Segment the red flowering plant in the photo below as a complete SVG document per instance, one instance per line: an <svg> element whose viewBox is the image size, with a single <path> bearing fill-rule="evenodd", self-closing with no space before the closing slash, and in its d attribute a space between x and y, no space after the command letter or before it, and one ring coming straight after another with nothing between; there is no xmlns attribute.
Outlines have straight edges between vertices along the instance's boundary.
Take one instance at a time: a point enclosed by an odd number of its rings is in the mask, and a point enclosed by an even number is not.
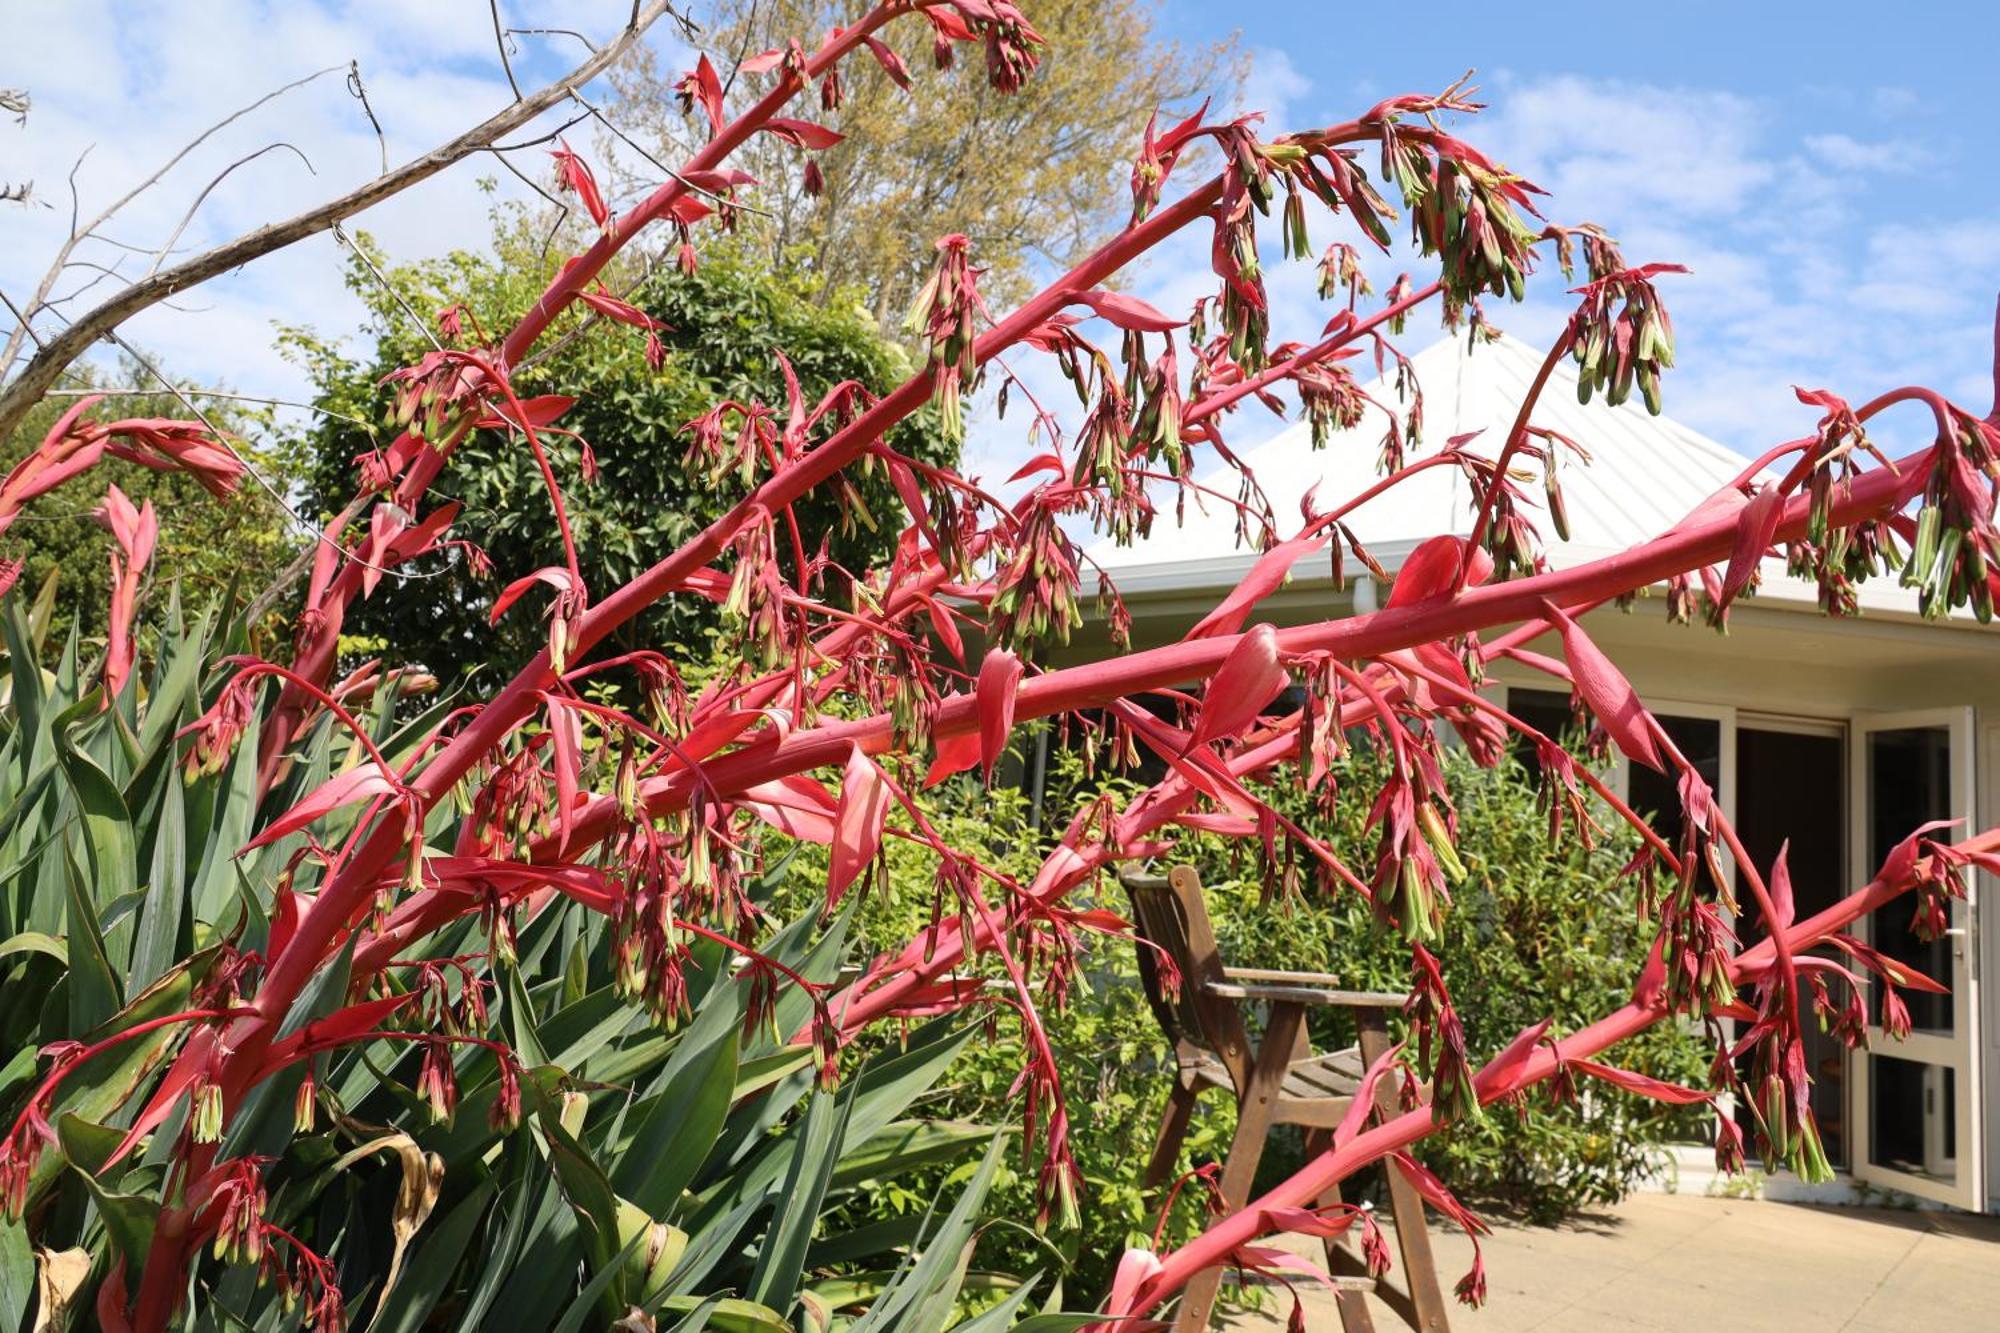
<svg viewBox="0 0 2000 1333"><path fill-rule="evenodd" d="M1365 1097L1326 1149L1261 1199L1223 1199L1213 1226L1178 1251L1127 1255L1101 1313L1148 1317L1217 1265L1273 1266L1265 1233L1371 1231L1365 1213L1318 1202L1360 1166L1383 1160L1468 1231L1480 1224L1406 1149L1495 1101L1592 1077L1650 1096L1748 1106L1758 1152L1810 1178L1827 1171L1809 1101L1799 1002L1819 1003L1851 1039L1868 984L1898 1029L1896 990L1936 985L1845 934L1861 915L1912 892L1919 932L1936 932L2000 837L1915 830L1864 889L1798 921L1783 866L1754 866L1713 793L1581 622L1592 607L1697 579L1718 622L1773 551L1818 581L1836 612L1863 578L1900 575L1932 614L1991 611L1995 425L1928 389L1898 388L1851 409L1828 393L1818 431L1746 462L1738 480L1661 537L1581 566L1549 568L1523 478L1540 470L1557 524L1556 453L1587 450L1534 424L1539 396L1565 356L1589 391L1656 402L1674 344L1652 265L1630 266L1602 233L1542 222L1536 189L1437 124L1479 110L1466 88L1387 100L1347 123L1272 135L1254 117L1147 129L1132 178L1133 220L1012 313L988 311L967 238L946 236L911 317L925 364L886 396L843 384L817 402L724 402L689 424L688 465L736 503L622 587L587 588L553 455L566 400L517 396L511 375L565 311L657 331L652 317L599 287L611 259L660 226L686 246L755 189L726 162L759 132L813 154L839 132L784 112L816 85L823 114L840 105L839 65L858 50L909 78L885 34L921 19L940 67L973 44L1001 93L1032 77L1044 43L1014 0L883 0L850 26L746 60L726 86L705 55L680 86L709 141L651 194L614 213L566 144L556 165L596 230L517 325L495 336L458 307L439 320L450 341L387 384L397 438L360 464L361 498L322 537L290 652L248 656L238 633L171 619L142 700L128 636L94 669L68 662L69 706L51 712L27 633L10 629L15 715L8 737L9 825L9 967L60 969L62 1002L8 1010L31 1049L9 1066L0 1191L15 1235L85 1242L99 1327L160 1330L207 1303L262 1318L256 1283L324 1329L367 1300L421 1323L455 1274L468 1307L633 1322L691 1310L727 1275L745 1324L865 1306L871 1328L949 1308L997 1147L897 1280L870 1292L810 1280L839 1261L811 1247L818 1208L884 1162L957 1150L965 1136L897 1119L969 1031L956 1016L1009 1004L1027 1035L1017 1094L1046 1218L1085 1208L1049 1033L1086 935L1121 936L1124 922L1064 900L1118 863L1170 853L1177 828L1285 844L1401 933L1411 953L1413 1040L1373 1069L1430 1097L1378 1122ZM1520 736L1541 756L1555 836L1589 837L1585 788L1637 828L1659 942L1627 1006L1569 1034L1539 1023L1499 1052L1468 1050L1450 979L1430 951L1467 838L1437 758L1447 731L1488 763ZM1195 483L1196 454L1233 462L1222 425L1241 402L1294 386L1312 420L1344 425L1358 410L1347 358L1408 366L1388 340L1427 302L1460 326L1582 249L1577 307L1505 434L1420 451L1413 420L1383 443L1384 477L1358 496L1318 497L1286 536L1247 471L1234 499ZM503 430L537 462L565 562L514 572L492 615L544 614L548 644L503 684L420 706L416 672L335 674L344 615L399 566L449 541L453 506L432 496L470 429ZM1080 621L1089 568L1073 534L1145 535L1166 499L1233 505L1265 554L1179 643L1058 670L1046 658ZM1010 874L939 832L915 794L957 772L993 772L1020 723L1062 715L1120 756L1155 755L1167 776L1130 802L1081 810L1032 876ZM1468 536L1439 534L1409 555L1382 610L1279 629L1251 618L1305 558L1374 564L1346 523L1359 505L1432 468L1457 469L1481 501ZM887 430L935 398L948 424L982 383L1034 400L1003 355L1051 355L1079 397L1080 430L1040 405L1012 498L888 447ZM1677 780L1684 817L1670 845L1559 745L1481 693L1483 667L1503 657L1568 687L1606 745ZM1312 261L1308 202L1381 249L1401 217L1430 275L1400 278L1375 310L1349 250L1328 251L1322 281L1339 308L1315 340L1273 344L1266 256ZM233 483L227 448L180 422L90 423L81 404L0 489L0 522L107 451ZM841 923L893 837L935 858L935 915L903 948L840 975ZM881 568L842 569L797 524L798 500L875 467L894 480L901 537ZM1706 1090L1656 1084L1596 1058L1619 1040L1669 1016L1741 1024ZM681 645L597 657L611 632L671 596L717 601L737 635L721 668L693 675ZM1120 271L1190 228L1208 234L1217 293L1183 317L1115 290ZM1259 797L1251 779L1290 772L1324 799L1367 802L1373 862L1356 865ZM822 919L775 923L764 904L784 841L827 847ZM349 1168L384 1147L402 1159L387 1262L346 1221L367 1211ZM119 614L136 608L148 524L112 500ZM1335 793L1325 781L1329 749L1359 735L1386 757L1378 790ZM1877 417L1919 407L1936 438L1893 460L1866 442ZM923 1022L907 1048L853 1067L848 1045L873 1024ZM1733 950L1733 910L1762 923L1764 942ZM1740 1160L1736 1121L1722 1114L1717 1153ZM1124 624L1113 586L1094 576L1109 624ZM1178 717L1134 702L1178 690ZM1188 161L1207 156L1220 170L1184 184ZM1829 942L1848 964L1803 957Z"/></svg>

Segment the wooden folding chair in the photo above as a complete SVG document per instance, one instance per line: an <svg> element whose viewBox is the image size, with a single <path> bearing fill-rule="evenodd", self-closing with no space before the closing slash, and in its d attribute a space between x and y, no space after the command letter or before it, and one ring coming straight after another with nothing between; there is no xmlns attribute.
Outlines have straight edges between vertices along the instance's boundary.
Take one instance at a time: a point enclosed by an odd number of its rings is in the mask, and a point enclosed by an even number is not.
<svg viewBox="0 0 2000 1333"><path fill-rule="evenodd" d="M1323 1149L1350 1107L1366 1068L1390 1046L1385 1015L1405 1003L1403 994L1345 990L1329 975L1226 967L1221 961L1195 869L1179 865L1165 877L1128 875L1123 881L1135 909L1140 971L1149 1002L1176 1050L1176 1081L1144 1180L1150 1194L1170 1181L1198 1099L1209 1088L1227 1089L1237 1098L1238 1121L1219 1187L1225 1214L1243 1208L1269 1133L1276 1124L1303 1126L1309 1152ZM1449 1327L1430 1248L1422 1198L1399 1172L1385 1173L1402 1265L1402 1287L1369 1278L1359 1253L1336 1237L1326 1239L1326 1257L1345 1333L1373 1333L1366 1293L1371 1290L1413 1329L1442 1332ZM1359 1045L1334 1053L1313 1054L1303 1020L1308 1006L1333 1006L1353 1013ZM1223 1272L1213 1267L1189 1281L1174 1326L1185 1333L1207 1328ZM1261 1042L1252 1046L1241 1008L1245 1002L1264 1002L1268 1012ZM1387 1113L1397 1108L1391 1079L1378 1084L1378 1100ZM1162 986L1162 956L1180 973L1177 987ZM1337 1185L1318 1201L1323 1206L1341 1199Z"/></svg>

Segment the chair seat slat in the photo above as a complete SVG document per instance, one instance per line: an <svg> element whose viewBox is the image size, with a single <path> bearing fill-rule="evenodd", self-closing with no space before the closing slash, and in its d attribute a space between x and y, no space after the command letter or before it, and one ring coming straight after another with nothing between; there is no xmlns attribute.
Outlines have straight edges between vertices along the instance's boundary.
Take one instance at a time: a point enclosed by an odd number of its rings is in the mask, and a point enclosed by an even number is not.
<svg viewBox="0 0 2000 1333"><path fill-rule="evenodd" d="M1204 988L1205 992L1218 998L1238 1000L1253 1000L1376 1009L1401 1008L1408 997L1399 993L1341 990L1322 987L1256 983L1210 982Z"/></svg>

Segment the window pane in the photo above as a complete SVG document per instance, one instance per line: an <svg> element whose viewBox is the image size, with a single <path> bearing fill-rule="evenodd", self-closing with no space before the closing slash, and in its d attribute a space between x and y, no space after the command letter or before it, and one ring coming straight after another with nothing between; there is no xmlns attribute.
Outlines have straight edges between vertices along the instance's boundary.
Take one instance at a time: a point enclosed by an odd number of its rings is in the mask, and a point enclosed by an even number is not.
<svg viewBox="0 0 2000 1333"><path fill-rule="evenodd" d="M1956 1074L1953 1068L1881 1055L1869 1055L1871 1160L1876 1164L1953 1185L1958 1180L1955 1147Z"/></svg>
<svg viewBox="0 0 2000 1333"><path fill-rule="evenodd" d="M1925 822L1951 818L1950 729L1942 725L1871 732L1866 737L1869 857L1859 874L1871 875L1897 843ZM1942 983L1951 982L1949 940L1921 941L1911 930L1912 908L1905 900L1871 914L1869 930L1874 947ZM1948 1035L1954 1030L1951 996L1904 990L1914 1029Z"/></svg>
<svg viewBox="0 0 2000 1333"><path fill-rule="evenodd" d="M1845 740L1840 734L1781 731L1742 726L1736 732L1737 829L1754 864L1767 873L1782 846L1789 844L1786 854L1798 917L1804 918L1832 905L1845 894L1846 804ZM1845 1047L1816 1021L1809 995L1800 997L1800 1013L1809 1073L1812 1079L1811 1102L1828 1159L1835 1166L1847 1166ZM1744 948L1763 940L1766 925L1752 903L1736 926ZM1813 952L1840 961L1832 949L1824 947Z"/></svg>
<svg viewBox="0 0 2000 1333"><path fill-rule="evenodd" d="M1683 824L1676 772L1660 773L1635 762L1628 766L1628 802L1635 811L1647 816L1653 828L1668 844L1676 844ZM1718 719L1657 714L1658 720L1671 740L1721 801L1721 760L1722 728Z"/></svg>

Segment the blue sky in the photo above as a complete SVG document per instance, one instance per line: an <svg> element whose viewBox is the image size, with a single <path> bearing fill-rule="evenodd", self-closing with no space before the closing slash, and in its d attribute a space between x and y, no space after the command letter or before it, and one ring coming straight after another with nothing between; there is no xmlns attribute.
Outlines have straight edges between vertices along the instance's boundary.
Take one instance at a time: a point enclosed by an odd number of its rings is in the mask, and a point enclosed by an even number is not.
<svg viewBox="0 0 2000 1333"><path fill-rule="evenodd" d="M1225 5L1168 0L1162 29L1184 40L1217 40L1235 31L1254 62L1245 104L1279 108L1284 124L1343 120L1386 94L1440 88L1471 67L1490 111L1453 127L1551 191L1546 212L1555 221L1599 220L1625 241L1629 258L1683 261L1695 271L1664 286L1681 337L1681 370L1668 380L1667 411L1743 450L1810 422L1789 396L1792 382L1825 385L1860 398L1907 378L1935 384L1982 408L1988 403L1993 300L2000 291L2000 179L1987 164L1992 131L1991 54L2000 35L2000 8L1976 4L1712 3L1535 8L1462 3L1339 5L1283 2ZM1560 316L1560 283L1547 280L1527 311L1494 313L1512 331L1545 343Z"/></svg>
<svg viewBox="0 0 2000 1333"><path fill-rule="evenodd" d="M1739 449L1750 450L1810 425L1789 385L1826 385L1857 399L1905 380L1936 384L1976 407L1986 405L1992 303L2000 285L2000 184L1983 151L1992 123L1987 70L2000 19L1973 5L1697 4L1651 14L1624 4L1542 11L1482 4L1375 5L1169 0L1157 12L1164 33L1192 40L1239 34L1254 63L1244 103L1267 110L1271 130L1348 118L1388 93L1439 88L1473 66L1490 111L1453 129L1549 189L1551 218L1607 224L1634 258L1684 261L1694 272L1665 286L1681 335L1681 367L1667 381L1667 411ZM30 87L37 99L26 128L0 124L5 179L33 178L45 203L0 215L0 288L19 297L67 223L64 177L85 145L96 145L77 176L85 203L106 199L205 124L288 78L358 59L396 161L425 149L506 102L484 0L297 0L12 0L0 84ZM225 133L135 208L116 236L135 241L165 234L214 170L279 136L297 142L313 169L277 152L232 175L201 209L186 240L207 243L365 180L380 165L375 138L335 74ZM133 332L191 380L280 395L298 392L301 377L273 351L273 321L305 321L338 332L359 321L332 239L320 237L138 321ZM466 166L360 219L399 259L439 253L485 236L484 165ZM1202 238L1127 277L1132 289L1174 309L1210 288ZM627 8L623 0L507 0L510 22L609 32ZM1273 274L1279 337L1310 336L1323 320L1303 265ZM1568 306L1552 269L1526 308L1493 312L1509 332L1546 344ZM575 60L573 44L522 39L516 63L526 83ZM981 428L973 452L990 473L1018 453L1019 443ZM1248 447L1280 424L1245 414L1230 439ZM662 31L655 44L679 63L678 41ZM1410 351L1433 334L1413 324ZM1390 277L1407 256L1377 264Z"/></svg>

